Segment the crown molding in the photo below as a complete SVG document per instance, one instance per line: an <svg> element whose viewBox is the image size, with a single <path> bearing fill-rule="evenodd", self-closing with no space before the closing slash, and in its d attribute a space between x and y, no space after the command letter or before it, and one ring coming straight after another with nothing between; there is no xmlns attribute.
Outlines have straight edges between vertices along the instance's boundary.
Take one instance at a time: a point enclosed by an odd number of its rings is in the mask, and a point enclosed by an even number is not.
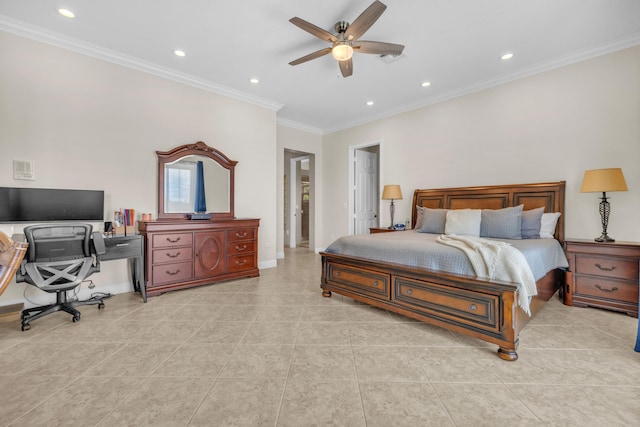
<svg viewBox="0 0 640 427"><path fill-rule="evenodd" d="M339 127L323 130L325 135L355 127L400 114L443 102L486 89L498 86L506 83L549 71L625 49L640 45L640 33L635 33L628 36L621 38L593 47L575 52L571 55L558 58L526 68L516 72L481 81L476 82L461 88L447 92L419 103L408 104L362 120L347 123Z"/></svg>
<svg viewBox="0 0 640 427"><path fill-rule="evenodd" d="M30 39L52 45L84 55L153 75L231 98L249 103L275 111L280 110L284 105L275 102L248 94L222 85L218 85L185 73L181 73L174 70L102 47L54 32L46 30L0 14L0 30Z"/></svg>
<svg viewBox="0 0 640 427"><path fill-rule="evenodd" d="M318 135L323 135L324 133L321 128L314 127L298 122L286 119L281 118L277 118L277 124L287 127L311 133Z"/></svg>

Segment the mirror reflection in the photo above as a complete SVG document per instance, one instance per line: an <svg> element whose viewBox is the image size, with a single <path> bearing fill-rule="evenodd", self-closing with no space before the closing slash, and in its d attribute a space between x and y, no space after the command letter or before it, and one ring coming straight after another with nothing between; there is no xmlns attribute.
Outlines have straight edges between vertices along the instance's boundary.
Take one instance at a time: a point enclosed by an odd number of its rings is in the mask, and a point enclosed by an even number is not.
<svg viewBox="0 0 640 427"><path fill-rule="evenodd" d="M164 213L221 212L230 212L230 171L208 157L197 155L188 155L170 163L164 163Z"/></svg>

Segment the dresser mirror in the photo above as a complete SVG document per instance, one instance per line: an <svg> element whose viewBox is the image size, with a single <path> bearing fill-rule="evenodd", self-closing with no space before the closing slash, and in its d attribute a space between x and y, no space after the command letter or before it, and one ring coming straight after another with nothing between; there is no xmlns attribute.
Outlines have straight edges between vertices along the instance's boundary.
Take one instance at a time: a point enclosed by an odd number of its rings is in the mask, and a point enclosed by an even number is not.
<svg viewBox="0 0 640 427"><path fill-rule="evenodd" d="M224 154L201 141L194 144L183 145L166 152L156 151L158 159L158 219L186 219L194 212L210 214L212 220L234 218L234 169L237 162L229 159Z"/></svg>

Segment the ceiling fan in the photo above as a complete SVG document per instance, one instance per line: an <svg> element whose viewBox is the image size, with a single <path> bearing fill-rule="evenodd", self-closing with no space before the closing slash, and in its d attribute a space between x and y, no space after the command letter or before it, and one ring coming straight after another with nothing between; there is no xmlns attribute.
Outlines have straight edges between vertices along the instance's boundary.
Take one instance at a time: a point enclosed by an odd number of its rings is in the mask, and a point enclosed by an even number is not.
<svg viewBox="0 0 640 427"><path fill-rule="evenodd" d="M388 7L381 2L376 0L351 23L344 21L337 22L334 27L337 34L332 34L317 26L297 17L291 18L289 21L300 28L325 41L330 42L333 46L316 51L288 63L293 66L330 54L338 61L342 75L346 78L352 75L353 71L352 54L356 52L370 54L399 56L403 52L404 46L397 44L373 41L360 41L359 39L377 20Z"/></svg>

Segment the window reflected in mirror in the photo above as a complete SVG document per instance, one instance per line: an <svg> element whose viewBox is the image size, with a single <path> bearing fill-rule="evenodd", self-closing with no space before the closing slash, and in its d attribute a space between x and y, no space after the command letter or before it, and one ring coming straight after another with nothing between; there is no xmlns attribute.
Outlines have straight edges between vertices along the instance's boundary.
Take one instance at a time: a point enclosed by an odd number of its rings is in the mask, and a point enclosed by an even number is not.
<svg viewBox="0 0 640 427"><path fill-rule="evenodd" d="M195 155L189 155L164 165L165 183L164 189L165 213L219 212L228 212L230 208L230 184L229 180L230 172L214 161L206 157Z"/></svg>

